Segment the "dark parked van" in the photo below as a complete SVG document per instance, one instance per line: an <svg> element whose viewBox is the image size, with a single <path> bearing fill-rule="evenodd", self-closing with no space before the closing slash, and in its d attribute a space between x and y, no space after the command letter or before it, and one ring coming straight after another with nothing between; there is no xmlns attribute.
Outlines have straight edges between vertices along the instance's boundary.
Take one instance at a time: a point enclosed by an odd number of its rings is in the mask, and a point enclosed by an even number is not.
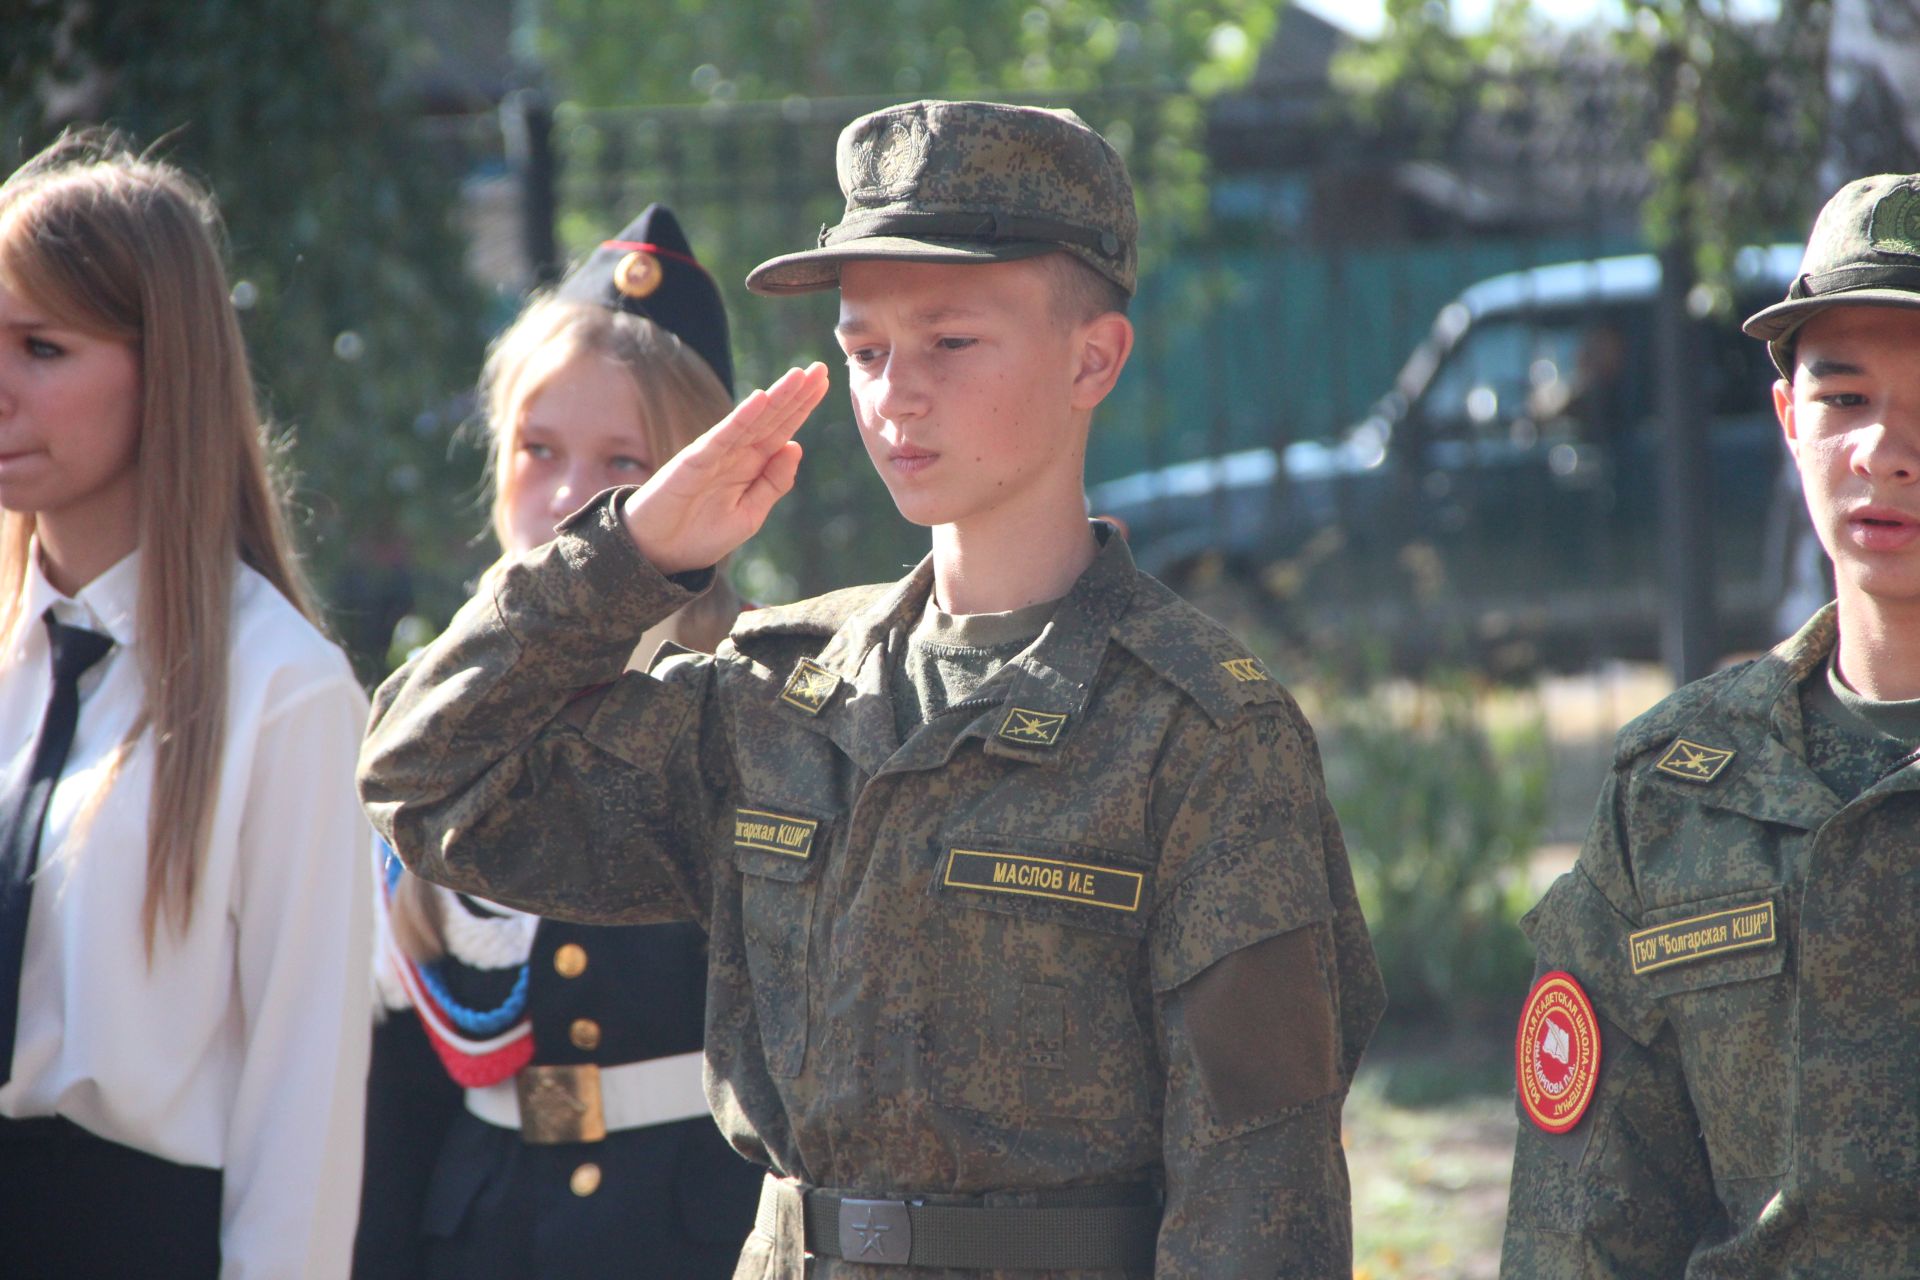
<svg viewBox="0 0 1920 1280"><path fill-rule="evenodd" d="M1445 652L1570 668L1602 655L1650 659L1658 654L1664 559L1659 518L1660 429L1656 414L1655 305L1661 270L1652 254L1553 264L1483 280L1444 307L1386 395L1340 440L1245 451L1124 477L1090 489L1090 509L1122 519L1142 567L1203 597L1223 585L1322 640L1372 636L1405 661ZM1708 323L1698 375L1713 416L1710 433L1723 648L1759 648L1776 639L1790 561L1804 518L1769 399L1773 371L1761 344L1738 333L1737 317L1782 295L1798 266L1798 245L1742 252L1732 317Z"/></svg>

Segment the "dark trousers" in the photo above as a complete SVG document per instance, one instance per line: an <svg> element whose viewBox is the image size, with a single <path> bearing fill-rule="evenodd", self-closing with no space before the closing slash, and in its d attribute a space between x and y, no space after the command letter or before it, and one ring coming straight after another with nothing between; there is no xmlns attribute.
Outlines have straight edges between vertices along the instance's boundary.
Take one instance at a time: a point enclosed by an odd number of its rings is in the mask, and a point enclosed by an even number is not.
<svg viewBox="0 0 1920 1280"><path fill-rule="evenodd" d="M0 1120L0 1274L11 1280L217 1280L220 1263L221 1171L181 1165L102 1139L62 1118Z"/></svg>
<svg viewBox="0 0 1920 1280"><path fill-rule="evenodd" d="M761 1172L728 1147L711 1120L704 1118L613 1132L601 1143L527 1145L516 1132L499 1128L461 1112L443 1149L425 1207L426 1280L595 1280L644 1276L648 1280L725 1280L733 1275L742 1244L751 1230ZM601 1172L600 1187L588 1198L574 1195L569 1178L580 1164L591 1161Z"/></svg>

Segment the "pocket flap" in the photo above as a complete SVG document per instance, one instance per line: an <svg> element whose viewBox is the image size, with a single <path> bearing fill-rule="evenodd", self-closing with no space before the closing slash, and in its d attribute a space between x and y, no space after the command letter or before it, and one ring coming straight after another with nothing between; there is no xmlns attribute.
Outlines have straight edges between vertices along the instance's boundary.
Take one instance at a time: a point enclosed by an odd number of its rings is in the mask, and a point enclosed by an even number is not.
<svg viewBox="0 0 1920 1280"><path fill-rule="evenodd" d="M742 792L748 797L746 805L823 818L822 807L846 805L842 790L848 765L847 757L819 723L801 716L776 713L770 706L752 701L760 686L752 685L731 701L730 745Z"/></svg>

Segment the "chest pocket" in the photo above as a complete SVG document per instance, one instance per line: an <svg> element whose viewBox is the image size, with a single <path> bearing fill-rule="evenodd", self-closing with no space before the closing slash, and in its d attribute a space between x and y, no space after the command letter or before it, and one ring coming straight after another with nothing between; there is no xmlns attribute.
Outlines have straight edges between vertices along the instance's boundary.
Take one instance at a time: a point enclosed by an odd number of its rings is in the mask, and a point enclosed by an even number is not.
<svg viewBox="0 0 1920 1280"><path fill-rule="evenodd" d="M1148 1046L1151 1011L1147 1001L1144 947L1152 885L1151 867L1111 851L962 831L943 836L929 892L937 901L932 916L943 962L938 984L942 1013L934 1024L931 1093L948 1104L1016 1121L1046 1117L1109 1119L1151 1115L1160 1091Z"/></svg>
<svg viewBox="0 0 1920 1280"><path fill-rule="evenodd" d="M787 801L757 801L749 798L733 810L729 843L733 864L740 875L743 943L767 1066L773 1077L791 1078L800 1074L806 1055L809 1011L808 952L821 861L825 859L833 815L801 810Z"/></svg>
<svg viewBox="0 0 1920 1280"><path fill-rule="evenodd" d="M739 690L730 735L741 795L728 815L722 852L739 873L742 942L765 1061L772 1077L789 1080L801 1075L808 1050L811 1004L809 952L822 873L845 813L850 763L831 739L776 698L784 677L756 667Z"/></svg>
<svg viewBox="0 0 1920 1280"><path fill-rule="evenodd" d="M1788 1161L1794 1025L1794 993L1787 962L1791 943L1785 891L1772 885L1647 911L1640 929L1629 936L1630 980L1644 984L1677 1032L1690 1094L1705 1136L1715 1179L1772 1178L1784 1174Z"/></svg>

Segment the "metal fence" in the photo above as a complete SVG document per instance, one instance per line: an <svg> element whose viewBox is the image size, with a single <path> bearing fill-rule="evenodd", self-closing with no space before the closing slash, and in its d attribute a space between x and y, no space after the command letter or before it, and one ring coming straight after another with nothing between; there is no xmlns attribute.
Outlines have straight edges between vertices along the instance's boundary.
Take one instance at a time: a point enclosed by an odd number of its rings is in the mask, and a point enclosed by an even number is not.
<svg viewBox="0 0 1920 1280"><path fill-rule="evenodd" d="M1602 260L1636 252L1655 102L1648 86L1606 65L1510 85L1487 106L1445 121L1358 122L1319 84L1271 86L1213 104L1204 134L1181 134L1178 103L1164 95L1113 93L1066 101L1128 155L1145 226L1136 357L1096 422L1088 463L1095 502L1128 519L1141 560L1185 587L1231 581L1249 606L1284 624L1370 635L1386 650L1576 664L1602 655L1654 656L1661 599L1658 509L1660 367L1653 334L1658 277ZM843 123L882 100L794 100L781 103L560 113L554 121L559 245L570 254L589 248L652 199L671 203L727 293L743 386L812 357L833 363L834 296L751 299L739 282L756 261L803 246L840 213L832 150ZM1702 295L1699 377L1711 381L1713 460L1725 518L1717 522L1727 646L1759 644L1777 624L1792 494L1782 490L1759 348L1729 337L1745 299ZM748 591L768 600L896 574L926 543L892 511L836 395L807 430L804 478L744 563ZM1768 292L1773 263L1753 259L1743 288ZM1202 137L1212 166L1197 178L1193 160Z"/></svg>

